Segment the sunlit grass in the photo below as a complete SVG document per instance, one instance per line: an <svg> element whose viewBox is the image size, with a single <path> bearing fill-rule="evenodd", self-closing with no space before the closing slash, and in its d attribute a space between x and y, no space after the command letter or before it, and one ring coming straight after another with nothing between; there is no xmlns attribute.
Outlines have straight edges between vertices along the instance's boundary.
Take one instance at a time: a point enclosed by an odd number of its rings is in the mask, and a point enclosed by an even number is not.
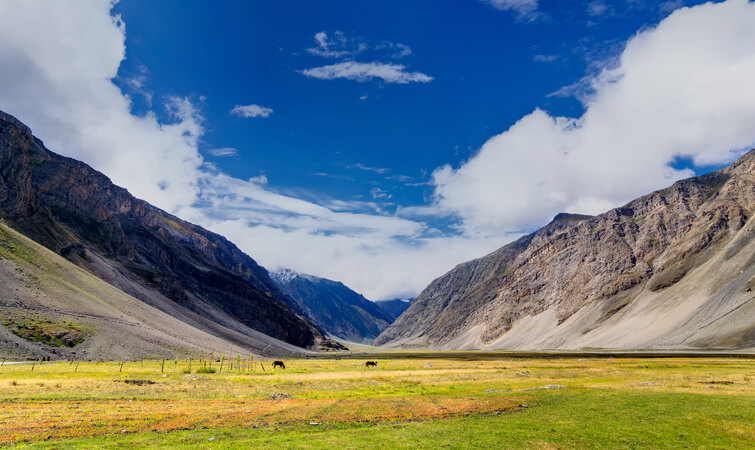
<svg viewBox="0 0 755 450"><path fill-rule="evenodd" d="M46 363L0 366L0 444L54 442L56 446L74 445L95 446L121 442L133 445L205 444L215 435L258 446L267 440L298 446L323 446L335 441L352 448L366 443L354 429L401 445L421 442L422 436L434 436L449 445L461 445L457 438L463 435L475 442L501 443L501 432L522 446L592 446L568 433L578 428L597 443L619 446L651 445L662 446L677 442L679 435L692 436L701 445L752 442L755 436L755 361L746 359L712 358L618 359L493 359L480 361L416 358L378 359L379 368L366 368L362 359L286 359L287 370L274 370L264 361L239 369L211 364L216 373L196 373L200 366L195 359L188 375L189 361L163 361L86 363ZM536 436L522 425L528 420L553 429ZM621 433L640 433L648 430L634 441ZM664 416L648 424L653 411ZM317 428L315 440L303 438ZM531 390L555 384L559 389ZM478 427L478 433L469 434L468 427ZM496 429L503 423L508 424L505 432ZM588 428L583 421L593 421Z"/></svg>

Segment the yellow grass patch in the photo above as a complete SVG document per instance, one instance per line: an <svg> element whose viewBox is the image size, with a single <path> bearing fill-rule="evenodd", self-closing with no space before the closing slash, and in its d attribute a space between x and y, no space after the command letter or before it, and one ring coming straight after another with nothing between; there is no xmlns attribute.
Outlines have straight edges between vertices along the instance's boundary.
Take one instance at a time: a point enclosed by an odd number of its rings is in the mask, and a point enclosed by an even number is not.
<svg viewBox="0 0 755 450"><path fill-rule="evenodd" d="M423 420L497 411L505 412L517 409L517 401L503 397L400 397L356 399L299 399L207 400L144 400L66 401L6 402L0 405L0 443L7 444L20 441L35 441L50 438L64 438L111 435L127 432L155 431L164 432L181 429L242 427L256 425L272 426L299 423L383 422Z"/></svg>

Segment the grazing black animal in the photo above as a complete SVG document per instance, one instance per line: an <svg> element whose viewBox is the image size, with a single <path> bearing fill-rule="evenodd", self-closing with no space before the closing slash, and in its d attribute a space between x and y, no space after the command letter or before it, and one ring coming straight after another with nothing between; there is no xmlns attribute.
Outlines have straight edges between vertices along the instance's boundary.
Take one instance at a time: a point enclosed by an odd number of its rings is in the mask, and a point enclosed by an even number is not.
<svg viewBox="0 0 755 450"><path fill-rule="evenodd" d="M377 367L377 365L378 365L376 361L367 361L365 364L366 367Z"/></svg>
<svg viewBox="0 0 755 450"><path fill-rule="evenodd" d="M277 360L273 362L273 368L279 367L283 369L285 369L286 368L284 363L281 361Z"/></svg>

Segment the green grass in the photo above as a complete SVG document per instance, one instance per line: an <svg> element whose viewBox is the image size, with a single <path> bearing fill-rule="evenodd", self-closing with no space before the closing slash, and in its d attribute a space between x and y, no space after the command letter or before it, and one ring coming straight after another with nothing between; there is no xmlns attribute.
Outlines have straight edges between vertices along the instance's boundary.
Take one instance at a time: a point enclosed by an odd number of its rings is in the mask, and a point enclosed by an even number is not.
<svg viewBox="0 0 755 450"><path fill-rule="evenodd" d="M173 228L180 231L185 231L183 227L177 222L161 215L157 217L159 218L158 219L165 224L168 225Z"/></svg>
<svg viewBox="0 0 755 450"><path fill-rule="evenodd" d="M189 361L178 361L163 370L160 361L126 362L120 373L120 363L82 363L76 373L69 363L46 363L34 369L23 365L0 367L0 441L22 447L45 448L175 447L268 448L375 448L637 448L752 448L755 441L755 361L751 359L662 357L602 358L526 357L515 354L462 352L433 354L416 352L403 355L375 354L366 359L377 360L380 369L365 369L363 359L285 360L288 370L231 371L211 374L183 375ZM530 390L549 385L564 385L562 389Z"/></svg>
<svg viewBox="0 0 755 450"><path fill-rule="evenodd" d="M81 326L71 321L54 321L38 314L29 313L24 316L17 315L3 317L0 322L14 334L24 339L35 342L39 342L51 347L73 347L83 342L86 338L86 333Z"/></svg>
<svg viewBox="0 0 755 450"><path fill-rule="evenodd" d="M534 448L545 447L568 448L632 448L639 447L662 448L752 448L754 416L752 399L719 395L644 392L626 392L583 390L541 394L537 398L534 406L515 413L489 414L442 420L400 423L314 425L302 424L281 428L244 428L183 431L168 433L142 433L108 438L100 437L39 444L40 448L99 448L123 446L152 447L189 446L204 447L211 443L220 448L265 447L271 445L286 448L373 448L377 445L389 448L413 448L435 446L462 448Z"/></svg>

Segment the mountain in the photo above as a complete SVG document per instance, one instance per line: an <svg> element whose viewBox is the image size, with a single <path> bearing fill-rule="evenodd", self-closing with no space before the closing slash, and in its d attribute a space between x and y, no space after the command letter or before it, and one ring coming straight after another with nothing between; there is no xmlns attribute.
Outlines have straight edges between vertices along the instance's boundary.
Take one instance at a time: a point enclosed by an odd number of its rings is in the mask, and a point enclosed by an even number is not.
<svg viewBox="0 0 755 450"><path fill-rule="evenodd" d="M10 115L0 112L0 216L8 226L51 250L129 295L187 324L241 347L270 345L259 340L261 333L301 348L329 347L336 344L324 337L317 326L302 316L295 302L279 290L269 277L267 271L223 237L182 220L130 195L126 190L112 184L107 177L81 162L55 154L44 147L26 126Z"/></svg>
<svg viewBox="0 0 755 450"><path fill-rule="evenodd" d="M391 326L376 339L375 345L424 346L459 349L574 349L597 348L624 349L734 349L755 347L755 244L752 239L755 234L755 149L725 169L682 181L595 217L560 213L550 224L482 258L461 264L430 284Z"/></svg>
<svg viewBox="0 0 755 450"><path fill-rule="evenodd" d="M19 233L0 220L0 326L0 356L15 359L37 358L57 359L172 359L177 357L206 356L208 352L247 355L251 351L257 354L300 354L302 349L252 330L244 334L217 325L182 307L174 310L204 325L201 329L129 295L93 275ZM224 333L220 337L212 334L212 327Z"/></svg>
<svg viewBox="0 0 755 450"><path fill-rule="evenodd" d="M375 302L380 308L392 318L392 321L399 317L409 306L412 300L392 299L394 300L384 300Z"/></svg>
<svg viewBox="0 0 755 450"><path fill-rule="evenodd" d="M296 301L300 308L307 316L318 324L328 333L339 338L354 342L369 343L376 337L392 322L393 318L376 305L340 282L312 276L299 274L289 270L271 273L272 278L284 292Z"/></svg>

